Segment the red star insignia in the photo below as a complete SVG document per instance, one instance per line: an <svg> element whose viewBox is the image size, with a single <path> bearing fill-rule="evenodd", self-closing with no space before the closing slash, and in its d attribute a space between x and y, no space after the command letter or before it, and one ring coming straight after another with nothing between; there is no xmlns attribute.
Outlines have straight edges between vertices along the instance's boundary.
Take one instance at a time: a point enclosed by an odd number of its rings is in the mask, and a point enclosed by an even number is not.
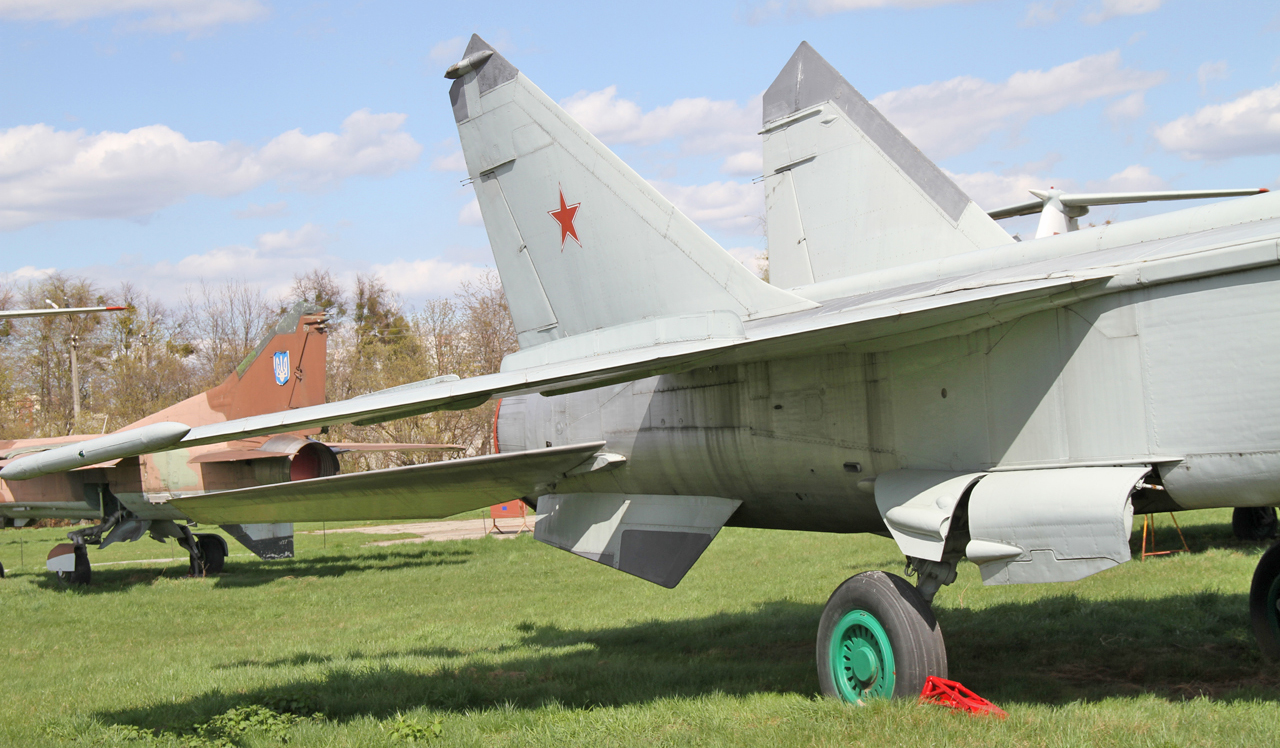
<svg viewBox="0 0 1280 748"><path fill-rule="evenodd" d="M581 246L574 224L575 216L581 203L567 205L561 188L559 196L559 202L560 206L558 210L548 211L549 215L558 222L561 232L562 251L566 238L571 237Z"/></svg>

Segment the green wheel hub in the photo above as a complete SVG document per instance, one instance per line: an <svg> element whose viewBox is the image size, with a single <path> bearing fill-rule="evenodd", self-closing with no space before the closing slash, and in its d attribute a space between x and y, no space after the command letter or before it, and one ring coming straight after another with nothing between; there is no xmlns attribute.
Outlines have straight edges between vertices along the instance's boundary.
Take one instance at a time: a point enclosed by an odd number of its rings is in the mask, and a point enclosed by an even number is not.
<svg viewBox="0 0 1280 748"><path fill-rule="evenodd" d="M832 636L829 655L832 674L841 698L849 703L858 703L869 698L892 698L895 682L895 668L893 654L887 633L876 618L865 610L853 610L844 615L836 625ZM1273 597L1280 589L1280 584L1272 588Z"/></svg>

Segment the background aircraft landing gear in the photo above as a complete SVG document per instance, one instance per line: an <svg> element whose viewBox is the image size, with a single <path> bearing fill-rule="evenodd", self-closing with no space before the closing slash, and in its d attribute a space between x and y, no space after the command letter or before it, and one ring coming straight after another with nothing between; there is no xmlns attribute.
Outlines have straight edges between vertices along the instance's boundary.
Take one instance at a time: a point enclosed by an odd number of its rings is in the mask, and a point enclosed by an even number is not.
<svg viewBox="0 0 1280 748"><path fill-rule="evenodd" d="M224 567L225 559L228 554L228 547L224 538L215 534L196 534L195 538L203 561L203 571L205 575L214 575L221 574ZM192 575L194 576L194 560Z"/></svg>
<svg viewBox="0 0 1280 748"><path fill-rule="evenodd" d="M1234 535L1240 540L1249 541L1257 541L1276 537L1278 524L1276 511L1275 507L1241 507L1234 509L1232 519L1232 527Z"/></svg>
<svg viewBox="0 0 1280 748"><path fill-rule="evenodd" d="M1272 661L1280 660L1280 587L1280 542L1264 553L1257 566L1253 578L1250 593L1250 611L1253 629L1260 648L1265 658Z"/></svg>
<svg viewBox="0 0 1280 748"><path fill-rule="evenodd" d="M89 586L91 582L91 566L88 558L86 545L77 544L73 545L74 563L73 571L58 571L56 576L63 581L75 586Z"/></svg>
<svg viewBox="0 0 1280 748"><path fill-rule="evenodd" d="M904 578L878 571L870 571L848 578L831 596L821 616L817 640L817 663L822 693L854 704L870 698L913 697L919 696L928 675L946 678L948 674L945 646L940 628L923 596Z"/></svg>

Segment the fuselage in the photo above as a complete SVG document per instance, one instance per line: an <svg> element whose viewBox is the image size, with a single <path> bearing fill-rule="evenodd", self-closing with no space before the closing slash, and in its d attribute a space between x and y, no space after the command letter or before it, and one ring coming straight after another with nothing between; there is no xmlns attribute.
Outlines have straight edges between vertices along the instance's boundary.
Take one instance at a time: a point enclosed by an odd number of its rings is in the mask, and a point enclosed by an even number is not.
<svg viewBox="0 0 1280 748"><path fill-rule="evenodd" d="M883 529L873 496L875 476L893 468L981 471L1078 466L1152 465L1172 508L1280 505L1280 395L1274 386L1280 365L1280 268L1274 261L1257 267L1094 296L1082 301L1004 321L971 322L965 332L947 335L947 325L896 338L829 346L820 351L756 363L721 365L568 395L506 397L496 420L501 452L602 440L627 461L615 469L568 478L555 487L555 493L592 492L717 496L744 501L729 524L845 533Z"/></svg>

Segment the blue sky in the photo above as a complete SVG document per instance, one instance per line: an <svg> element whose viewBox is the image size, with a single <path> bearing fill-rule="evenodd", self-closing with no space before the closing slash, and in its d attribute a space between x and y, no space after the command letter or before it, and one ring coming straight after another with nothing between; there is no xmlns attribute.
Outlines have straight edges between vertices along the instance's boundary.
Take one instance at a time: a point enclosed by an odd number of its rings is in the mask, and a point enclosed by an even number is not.
<svg viewBox="0 0 1280 748"><path fill-rule="evenodd" d="M175 301L201 281L247 280L277 294L296 272L326 266L342 277L376 271L414 307L493 265L461 163L443 70L458 58L468 36L478 32L736 255L748 261L763 249L759 127L759 97L801 41L806 39L986 209L1024 200L1030 186L1084 190L1280 186L1280 11L1266 3L1195 3L1184 0L789 0L712 3L289 3L270 0L0 0L0 232L0 280L21 281L52 269L91 276L106 290L126 279L163 300ZM1121 220L1172 208L1164 205L1096 209L1086 220ZM1004 222L1010 231L1034 231L1031 218Z"/></svg>

